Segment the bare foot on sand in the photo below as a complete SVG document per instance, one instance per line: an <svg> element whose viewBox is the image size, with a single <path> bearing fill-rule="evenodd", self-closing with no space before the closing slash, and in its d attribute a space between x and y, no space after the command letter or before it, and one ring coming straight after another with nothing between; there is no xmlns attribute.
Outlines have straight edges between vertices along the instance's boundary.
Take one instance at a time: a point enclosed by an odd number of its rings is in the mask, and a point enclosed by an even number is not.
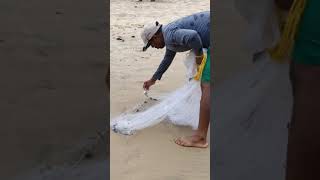
<svg viewBox="0 0 320 180"><path fill-rule="evenodd" d="M181 146L188 147L206 148L208 147L208 143L207 143L206 139L198 135L194 135L192 136L182 137L175 139L175 143Z"/></svg>

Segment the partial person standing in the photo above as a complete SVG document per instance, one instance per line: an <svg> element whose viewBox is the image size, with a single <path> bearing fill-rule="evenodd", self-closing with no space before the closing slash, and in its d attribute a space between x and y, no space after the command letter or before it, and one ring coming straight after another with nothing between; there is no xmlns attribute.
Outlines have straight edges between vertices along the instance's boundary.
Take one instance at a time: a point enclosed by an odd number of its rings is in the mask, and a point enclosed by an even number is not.
<svg viewBox="0 0 320 180"><path fill-rule="evenodd" d="M141 36L145 44L143 48L144 52L150 46L158 49L161 48L167 48L163 59L154 75L148 80L144 82L143 87L144 89L149 90L150 87L155 84L157 80L161 80L162 75L164 74L171 64L177 52L183 52L193 50L196 56L196 61L199 66L204 59L203 48L208 49L207 57L201 79L201 88L202 94L200 104L199 125L197 130L190 136L177 138L175 141L178 145L189 147L197 147L204 148L208 147L207 135L210 119L210 12L207 11L194 14L177 20L166 25L163 25L156 21L145 26Z"/></svg>

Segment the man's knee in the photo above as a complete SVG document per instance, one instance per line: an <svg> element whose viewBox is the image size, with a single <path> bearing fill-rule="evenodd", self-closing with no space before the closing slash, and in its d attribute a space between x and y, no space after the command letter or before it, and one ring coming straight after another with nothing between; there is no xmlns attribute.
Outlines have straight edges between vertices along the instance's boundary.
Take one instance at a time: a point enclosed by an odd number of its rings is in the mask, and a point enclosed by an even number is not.
<svg viewBox="0 0 320 180"><path fill-rule="evenodd" d="M201 102L200 102L202 106L209 109L210 107L211 102L210 104L210 98L206 96L207 97L202 97L201 100Z"/></svg>
<svg viewBox="0 0 320 180"><path fill-rule="evenodd" d="M210 85L209 83L207 84L203 84L201 85L202 89L201 104L203 106L207 108L211 107L210 106L210 102L211 104L210 99L211 101L210 96Z"/></svg>

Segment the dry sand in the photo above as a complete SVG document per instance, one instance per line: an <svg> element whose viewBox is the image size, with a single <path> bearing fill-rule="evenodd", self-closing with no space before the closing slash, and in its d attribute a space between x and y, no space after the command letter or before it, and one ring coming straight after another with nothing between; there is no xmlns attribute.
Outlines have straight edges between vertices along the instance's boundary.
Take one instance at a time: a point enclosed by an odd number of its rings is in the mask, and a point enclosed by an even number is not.
<svg viewBox="0 0 320 180"><path fill-rule="evenodd" d="M110 24L111 28L111 57L110 61L111 75L110 103L111 107L111 117L114 117L142 102L146 99L143 93L142 85L144 81L150 78L158 66L164 54L164 50L158 50L150 48L147 52L142 52L142 48L143 44L140 35L143 25L157 20L161 23L165 24L183 16L202 11L210 10L210 4L209 0L204 1L198 0L180 0L176 1L160 0L155 2L145 1L140 2L133 0L111 0L111 20ZM202 149L182 148L173 143L173 139L182 135L188 135L192 132L190 128L181 127L177 127L170 124L161 123L153 127L145 129L132 136L127 137L111 132L110 137L111 150L110 148L111 180L180 180L209 180L210 176L210 149ZM157 84L153 86L150 92L150 96L156 96L161 94L170 92L179 87L184 83L185 68L183 64L185 53L179 53L170 67L161 80ZM116 40L120 38L123 40Z"/></svg>
<svg viewBox="0 0 320 180"><path fill-rule="evenodd" d="M103 64L105 59L99 59L101 44L95 44L90 40L96 40L103 43L104 31L103 20L105 10L104 6L91 7L87 1L77 1L77 5L64 1L47 2L36 0L28 2L27 6L20 5L17 9L17 1L7 0L0 3L1 25L0 36L1 80L3 84L1 96L1 143L1 179L7 179L14 174L24 171L48 159L63 161L67 158L58 153L70 149L70 143L77 143L105 124L103 112L105 112L104 87L102 83L104 75ZM154 2L147 1L139 2L131 0L112 0L111 8L111 116L115 116L139 103L143 102L142 83L151 76L162 58L163 51L150 49L146 53L141 53L142 45L139 35L142 25L155 19L165 23L190 13L209 9L209 1L200 1L184 0L174 1L162 0ZM111 180L145 179L152 180L196 180L209 179L209 168L210 150L181 148L171 142L174 137L190 133L190 129L162 123L154 127L146 129L131 137L125 137L111 132ZM255 138L259 130L269 131L262 125L255 131L243 133L239 138L239 127L232 122L234 130L225 124L220 124L216 133L215 145L219 147L216 154L211 156L221 156L214 163L220 173L215 173L212 177L228 180L243 177L243 179L261 179L258 173L270 174L264 179L274 179L282 174L274 163L281 161L281 157L265 155L265 142L269 143L270 152L284 151L282 139L262 134L266 141L256 139L255 147L259 150L252 158L252 141L246 137ZM217 89L228 78L237 75L236 72L248 69L251 63L248 56L241 48L241 37L245 30L245 23L233 10L233 0L214 1L215 22L214 37L215 41L214 62L214 77ZM64 177L55 178L53 174L50 179L84 179L106 179L106 163L103 151L94 159L81 163L73 169L66 167L67 173ZM160 82L152 88L151 95L163 94L181 86L183 82L184 68L182 61L185 55L179 54ZM41 172L37 168L35 172L28 172L29 176L21 176L17 179L41 179L41 175L54 172ZM269 122L269 127L283 122L276 113L269 120L267 115L263 122ZM219 110L224 111L230 107L222 96L218 103L224 103ZM253 164L250 169L243 165L255 158L260 168ZM287 107L287 99L280 96L280 106ZM58 115L58 111L68 113L67 117ZM61 45L74 48L64 51ZM80 55L78 51L89 52L86 56ZM116 40L119 35L123 38L124 42ZM89 39L84 38L88 33L92 35ZM276 106L272 106L280 113L281 109ZM272 114L269 110L261 115ZM267 107L273 105L271 98ZM285 134L283 127L278 132ZM95 90L88 87L100 87ZM221 88L219 92L228 92ZM257 120L261 113L256 113ZM274 95L275 89L269 92ZM64 14L56 14L57 10ZM70 67L76 68L71 72ZM56 89L49 87L53 84ZM67 108L71 111L62 111ZM79 153L77 147L75 154ZM78 159L77 154L73 159ZM54 156L51 152L57 152ZM271 169L276 167L278 171ZM91 55L96 54L96 58Z"/></svg>
<svg viewBox="0 0 320 180"><path fill-rule="evenodd" d="M24 2L13 0L5 0L0 2L0 80L1 84L0 103L0 113L1 117L0 136L1 145L0 152L0 179L7 180L11 177L43 164L47 164L52 167L76 160L80 154L79 144L86 142L90 136L95 136L97 130L104 130L106 126L106 88L104 84L104 80L106 65L105 43L106 31L106 3L80 0L76 2L60 0L50 1L35 0ZM100 159L104 163L105 169L97 174L106 177L105 147ZM35 179L25 176L21 179ZM37 172L36 178L42 173Z"/></svg>

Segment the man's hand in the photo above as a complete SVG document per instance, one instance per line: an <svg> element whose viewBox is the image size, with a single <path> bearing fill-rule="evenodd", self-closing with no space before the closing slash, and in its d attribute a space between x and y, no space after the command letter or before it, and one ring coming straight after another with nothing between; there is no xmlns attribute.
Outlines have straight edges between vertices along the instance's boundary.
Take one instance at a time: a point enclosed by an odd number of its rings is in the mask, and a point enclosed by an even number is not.
<svg viewBox="0 0 320 180"><path fill-rule="evenodd" d="M197 56L196 57L196 62L199 66L200 65L203 59L203 55L204 57L203 52L201 55Z"/></svg>
<svg viewBox="0 0 320 180"><path fill-rule="evenodd" d="M154 85L156 81L152 79L145 81L143 85L143 87L145 90L149 90L150 86Z"/></svg>

